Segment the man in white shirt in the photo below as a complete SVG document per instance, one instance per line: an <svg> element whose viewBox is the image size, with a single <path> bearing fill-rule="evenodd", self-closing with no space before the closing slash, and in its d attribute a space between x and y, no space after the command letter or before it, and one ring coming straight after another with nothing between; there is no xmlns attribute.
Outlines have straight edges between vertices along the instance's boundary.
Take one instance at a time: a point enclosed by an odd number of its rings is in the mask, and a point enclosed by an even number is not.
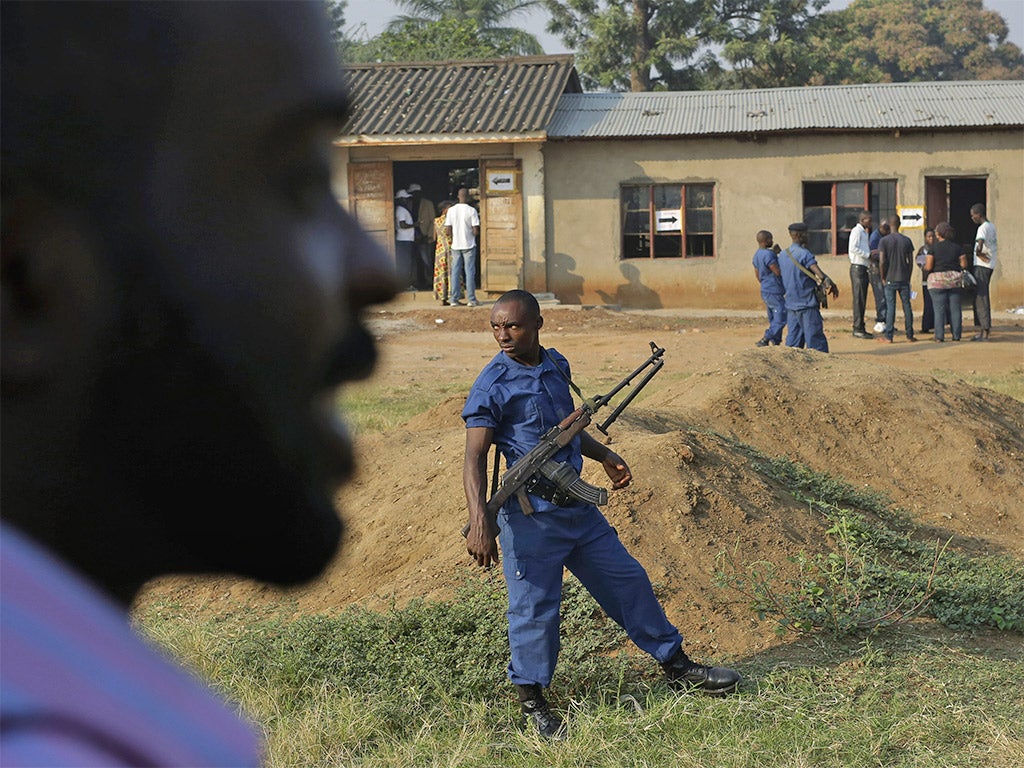
<svg viewBox="0 0 1024 768"><path fill-rule="evenodd" d="M476 248L480 225L479 215L476 209L468 204L468 190L461 187L458 191L458 202L447 210L445 221L445 232L451 242L451 272L449 301L452 306L460 305L461 283L465 276L466 293L469 307L479 306L475 293L476 273Z"/></svg>
<svg viewBox="0 0 1024 768"><path fill-rule="evenodd" d="M997 257L997 248L996 231L993 223L986 219L986 206L979 203L972 206L970 210L972 221L979 225L975 238L975 245L972 271L977 283L974 307L975 321L978 331L971 341L986 341L990 338L991 325L990 284Z"/></svg>
<svg viewBox="0 0 1024 768"><path fill-rule="evenodd" d="M406 189L400 189L396 195L395 219L396 239L396 279L399 285L407 285L409 290L415 290L415 283L416 273L414 260L414 251L416 231L416 225L412 214L409 210L411 195Z"/></svg>
<svg viewBox="0 0 1024 768"><path fill-rule="evenodd" d="M852 290L853 318L853 337L871 339L873 335L865 330L864 317L868 287L870 283L869 271L871 215L868 211L861 211L858 222L851 231L849 241L848 254L851 265L850 274Z"/></svg>

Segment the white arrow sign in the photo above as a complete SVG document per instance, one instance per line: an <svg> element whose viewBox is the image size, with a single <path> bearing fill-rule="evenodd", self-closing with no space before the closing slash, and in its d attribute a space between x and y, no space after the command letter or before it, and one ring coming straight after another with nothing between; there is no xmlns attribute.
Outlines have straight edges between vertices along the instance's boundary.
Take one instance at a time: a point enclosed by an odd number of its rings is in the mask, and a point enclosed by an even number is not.
<svg viewBox="0 0 1024 768"><path fill-rule="evenodd" d="M678 209L671 209L667 210L656 210L656 231L661 232L677 232L681 231L681 211Z"/></svg>
<svg viewBox="0 0 1024 768"><path fill-rule="evenodd" d="M898 212L900 217L901 229L916 228L923 228L925 225L925 209L922 207L899 207Z"/></svg>

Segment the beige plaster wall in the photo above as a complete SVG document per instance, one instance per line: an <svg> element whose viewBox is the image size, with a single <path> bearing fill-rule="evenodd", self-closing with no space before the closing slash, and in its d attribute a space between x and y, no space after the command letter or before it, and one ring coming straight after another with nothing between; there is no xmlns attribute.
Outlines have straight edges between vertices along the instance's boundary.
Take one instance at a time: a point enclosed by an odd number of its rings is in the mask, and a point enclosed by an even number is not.
<svg viewBox="0 0 1024 768"><path fill-rule="evenodd" d="M780 243L787 244L786 225L802 219L802 182L897 179L898 206L924 206L926 176L987 176L989 215L999 234L999 263L993 285L993 308L1000 309L1024 305L1024 131L972 131L970 133L838 134L769 137L759 141L724 138L706 139L548 142L544 147L547 200L546 260L548 289L566 303L614 303L628 306L756 308L762 307L751 267L756 231L769 228ZM619 184L632 182L716 184L716 257L703 259L619 259L621 237ZM849 307L848 259L842 256L821 258L821 267L837 280L843 294L830 307ZM923 241L923 229L904 230L918 246Z"/></svg>
<svg viewBox="0 0 1024 768"><path fill-rule="evenodd" d="M515 156L522 163L523 231L524 244L523 287L527 290L537 293L547 291L547 271L544 257L545 251L546 222L544 157L541 143L523 144L515 146Z"/></svg>

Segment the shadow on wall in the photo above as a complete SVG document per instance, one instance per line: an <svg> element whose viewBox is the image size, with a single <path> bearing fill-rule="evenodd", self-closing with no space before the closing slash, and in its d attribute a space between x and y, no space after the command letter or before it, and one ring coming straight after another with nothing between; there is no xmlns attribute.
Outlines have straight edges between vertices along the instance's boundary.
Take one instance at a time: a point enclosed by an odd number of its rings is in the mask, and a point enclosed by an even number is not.
<svg viewBox="0 0 1024 768"><path fill-rule="evenodd" d="M574 258L564 253L555 253L548 262L549 266L548 284L555 287L559 301L566 304L581 304L584 280L582 276L575 274L576 262Z"/></svg>
<svg viewBox="0 0 1024 768"><path fill-rule="evenodd" d="M627 280L626 284L617 286L613 295L599 289L597 292L605 303L618 305L625 308L648 309L655 309L662 308L662 304L659 294L642 283L640 277L640 272L637 267L627 262L623 262L619 265L620 271Z"/></svg>

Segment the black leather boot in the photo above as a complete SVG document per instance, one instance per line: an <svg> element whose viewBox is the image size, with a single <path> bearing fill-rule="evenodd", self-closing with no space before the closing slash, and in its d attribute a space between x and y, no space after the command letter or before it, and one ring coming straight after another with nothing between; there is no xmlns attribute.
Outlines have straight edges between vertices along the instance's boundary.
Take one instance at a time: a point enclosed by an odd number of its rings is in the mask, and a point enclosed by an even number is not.
<svg viewBox="0 0 1024 768"><path fill-rule="evenodd" d="M523 720L524 725L532 723L542 737L556 741L564 740L566 736L564 724L561 718L551 711L539 685L517 685Z"/></svg>
<svg viewBox="0 0 1024 768"><path fill-rule="evenodd" d="M712 695L723 695L735 692L741 679L740 675L734 670L722 667L710 667L699 664L691 660L681 647L670 660L661 665L666 675L669 685L677 690L685 691L696 690Z"/></svg>

